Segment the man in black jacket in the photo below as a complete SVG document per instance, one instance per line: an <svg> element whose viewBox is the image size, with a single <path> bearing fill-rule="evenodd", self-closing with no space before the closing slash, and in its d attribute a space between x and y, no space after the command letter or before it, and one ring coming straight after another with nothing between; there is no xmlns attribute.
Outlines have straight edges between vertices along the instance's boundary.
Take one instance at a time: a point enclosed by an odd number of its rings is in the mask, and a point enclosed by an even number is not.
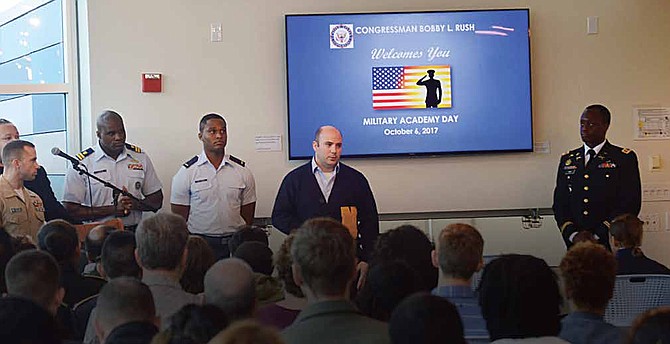
<svg viewBox="0 0 670 344"><path fill-rule="evenodd" d="M329 217L341 222L347 227L357 243L358 269L362 277L357 285L362 285L368 267L367 263L379 232L379 224L377 208L369 183L362 173L340 162L343 138L339 130L331 126L323 126L317 130L312 144L315 155L311 161L295 169L285 176L276 198L272 214L273 226L287 234L298 227L306 220L317 217Z"/></svg>
<svg viewBox="0 0 670 344"><path fill-rule="evenodd" d="M580 119L580 132L584 145L562 155L558 168L553 207L555 218L567 247L571 247L575 243L581 241L596 241L609 249L609 231L610 223L616 216L627 213L637 215L641 207L641 184L637 156L632 150L611 145L606 139L606 133L610 123L610 111L602 105L590 105L583 112Z"/></svg>

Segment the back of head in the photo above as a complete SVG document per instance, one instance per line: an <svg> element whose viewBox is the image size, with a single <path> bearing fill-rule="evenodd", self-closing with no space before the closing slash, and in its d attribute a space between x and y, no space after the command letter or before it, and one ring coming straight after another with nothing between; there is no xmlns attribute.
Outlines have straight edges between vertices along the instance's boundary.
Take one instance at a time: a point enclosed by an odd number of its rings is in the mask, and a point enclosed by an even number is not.
<svg viewBox="0 0 670 344"><path fill-rule="evenodd" d="M317 218L305 222L296 232L291 248L291 257L294 263L299 269L302 279L309 289L317 294L328 296L344 296L354 275L355 263L355 249L353 239L347 229L340 223L331 219L323 218Z"/></svg>
<svg viewBox="0 0 670 344"><path fill-rule="evenodd" d="M13 241L11 235L7 233L4 229L0 227L0 294L6 293L5 272L6 267L10 259L14 256L15 252Z"/></svg>
<svg viewBox="0 0 670 344"><path fill-rule="evenodd" d="M443 274L465 280L469 280L479 267L482 260L484 242L480 233L473 227L467 224L458 223L448 225L439 235L437 247L438 259L440 268Z"/></svg>
<svg viewBox="0 0 670 344"><path fill-rule="evenodd" d="M229 322L221 309L213 305L200 305L190 304L183 307L176 313L172 316L169 329L170 337L170 343L194 343L206 343L227 326Z"/></svg>
<svg viewBox="0 0 670 344"><path fill-rule="evenodd" d="M372 266L368 273L366 283L356 296L356 303L361 312L369 317L383 321L388 321L391 314L398 304L409 295L419 291L415 281L413 272L409 266L403 261L396 261L384 262Z"/></svg>
<svg viewBox="0 0 670 344"><path fill-rule="evenodd" d="M643 232L643 224L645 223L634 215L630 214L623 214L615 218L611 224L610 231L612 238L624 248L632 248L639 247L641 244Z"/></svg>
<svg viewBox="0 0 670 344"><path fill-rule="evenodd" d="M633 344L645 344L649 343L660 344L670 344L670 307L661 307L659 308L649 310L638 317L633 324L630 333L630 337L628 343Z"/></svg>
<svg viewBox="0 0 670 344"><path fill-rule="evenodd" d="M132 232L122 231L116 231L109 234L102 247L101 262L105 274L108 279L112 279L123 276L130 277L140 278L142 271L135 259L134 253L136 246L135 236Z"/></svg>
<svg viewBox="0 0 670 344"><path fill-rule="evenodd" d="M202 293L204 290L204 277L207 271L216 261L214 253L212 249L209 245L206 240L201 237L190 235L187 242L188 254L185 268L181 278L180 283L185 291L194 294Z"/></svg>
<svg viewBox="0 0 670 344"><path fill-rule="evenodd" d="M48 310L55 308L54 303L60 287L60 274L58 265L52 256L43 251L33 250L28 250L19 253L10 260L5 271L5 276L8 294L12 296L22 297L33 301Z"/></svg>
<svg viewBox="0 0 670 344"><path fill-rule="evenodd" d="M15 141L8 142L2 150L2 163L6 168L12 165L11 162L16 159L22 159L25 147L29 147L34 148L35 146L31 143L27 141L21 140L13 140Z"/></svg>
<svg viewBox="0 0 670 344"><path fill-rule="evenodd" d="M513 255L501 256L486 265L479 288L479 299L482 310L482 314L486 321L491 340L506 338L522 338L548 336L556 336L560 330L559 310L561 299L555 275L544 260L528 255Z"/></svg>
<svg viewBox="0 0 670 344"><path fill-rule="evenodd" d="M259 242L265 244L265 246L269 246L269 241L268 236L265 230L260 227L251 225L243 225L239 229L228 239L229 251L232 257L240 245L246 242Z"/></svg>
<svg viewBox="0 0 670 344"><path fill-rule="evenodd" d="M451 302L444 298L426 293L418 293L408 297L398 305L391 316L389 323L389 331L392 344L454 343L459 344L465 344L463 325L457 309Z"/></svg>
<svg viewBox="0 0 670 344"><path fill-rule="evenodd" d="M47 310L27 299L14 297L4 297L0 299L0 343L42 344L61 343L55 318Z"/></svg>
<svg viewBox="0 0 670 344"><path fill-rule="evenodd" d="M237 258L228 258L220 260L216 263L207 271L204 281L204 287L205 299L208 304L212 304L222 309L230 321L251 317L255 308L256 295L254 273L247 263Z"/></svg>
<svg viewBox="0 0 670 344"><path fill-rule="evenodd" d="M575 245L570 249L560 263L560 268L564 283L567 297L573 301L579 311L589 312L600 314L604 312L613 294L617 268L614 256L601 245L584 241Z"/></svg>
<svg viewBox="0 0 670 344"><path fill-rule="evenodd" d="M87 257L89 261L96 261L100 257L103 244L108 235L116 229L111 226L102 224L95 227L91 229L85 238L84 243L84 247L86 251Z"/></svg>
<svg viewBox="0 0 670 344"><path fill-rule="evenodd" d="M135 233L139 263L144 268L152 270L175 270L179 267L188 239L188 232L186 222L181 216L170 213L159 213L150 216L142 220L137 228Z"/></svg>
<svg viewBox="0 0 670 344"><path fill-rule="evenodd" d="M103 286L98 297L96 306L97 312L97 317L96 321L101 329L107 334L116 327L131 322L153 322L155 319L155 307L152 294L149 288L137 279L129 277L121 277L111 280Z"/></svg>
<svg viewBox="0 0 670 344"><path fill-rule="evenodd" d="M419 229L410 225L404 225L384 233L380 234L375 245L375 249L373 253L371 265L377 264L383 261L402 260L406 262L416 273L419 280L419 289L426 291L430 291L437 285L438 277L438 270L432 265L431 253L433 249L433 245L425 234Z"/></svg>
<svg viewBox="0 0 670 344"><path fill-rule="evenodd" d="M301 298L305 297L302 291L295 283L293 279L292 265L293 261L291 257L290 252L294 237L293 233L287 236L276 254L274 263L277 270L277 277L282 281L285 291L292 295Z"/></svg>
<svg viewBox="0 0 670 344"><path fill-rule="evenodd" d="M260 273L266 275L271 275L274 269L272 257L273 257L273 251L266 245L259 242L250 241L242 243L237 249L234 254L234 257L239 258L248 263L254 272Z"/></svg>
<svg viewBox="0 0 670 344"><path fill-rule="evenodd" d="M284 342L277 331L271 328L263 326L252 320L245 320L234 323L215 337L210 342L210 344L283 344Z"/></svg>
<svg viewBox="0 0 670 344"><path fill-rule="evenodd" d="M38 241L38 247L42 250L49 252L60 264L71 263L79 257L79 250L80 246L77 232L73 225L63 220L52 220L44 224L40 229L37 235Z"/></svg>

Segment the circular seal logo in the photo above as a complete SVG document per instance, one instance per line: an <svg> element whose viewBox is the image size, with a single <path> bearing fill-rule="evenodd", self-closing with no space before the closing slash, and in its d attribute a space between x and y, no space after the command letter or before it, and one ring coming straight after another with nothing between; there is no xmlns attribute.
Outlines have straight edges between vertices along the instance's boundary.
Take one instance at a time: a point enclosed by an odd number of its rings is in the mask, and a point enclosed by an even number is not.
<svg viewBox="0 0 670 344"><path fill-rule="evenodd" d="M330 31L330 36L331 44L338 48L347 48L352 44L353 40L353 33L351 25L343 24L339 24L333 25Z"/></svg>

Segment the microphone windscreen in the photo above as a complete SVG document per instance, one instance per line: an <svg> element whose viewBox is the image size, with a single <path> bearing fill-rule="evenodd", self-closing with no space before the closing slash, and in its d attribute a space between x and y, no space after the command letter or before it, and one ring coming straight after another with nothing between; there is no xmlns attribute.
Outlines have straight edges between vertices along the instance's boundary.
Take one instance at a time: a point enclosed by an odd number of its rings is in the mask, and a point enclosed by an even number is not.
<svg viewBox="0 0 670 344"><path fill-rule="evenodd" d="M55 155L59 155L61 152L59 148L57 147L53 147L51 150L51 154Z"/></svg>

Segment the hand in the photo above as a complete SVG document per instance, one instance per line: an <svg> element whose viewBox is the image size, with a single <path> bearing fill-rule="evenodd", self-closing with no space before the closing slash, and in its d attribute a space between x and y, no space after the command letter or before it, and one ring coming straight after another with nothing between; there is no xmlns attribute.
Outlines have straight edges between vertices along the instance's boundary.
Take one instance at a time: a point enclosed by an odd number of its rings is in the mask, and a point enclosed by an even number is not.
<svg viewBox="0 0 670 344"><path fill-rule="evenodd" d="M132 210L133 204L132 199L122 194L119 194L119 196L117 200L117 204L116 208L117 214L122 215L120 216L125 216L129 215L130 211ZM127 188L125 186L121 189L125 192L127 192Z"/></svg>
<svg viewBox="0 0 670 344"><path fill-rule="evenodd" d="M584 242L586 241L595 243L597 242L592 233L588 231L579 231L574 237L572 241L575 244L580 242Z"/></svg>
<svg viewBox="0 0 670 344"><path fill-rule="evenodd" d="M358 277L357 286L357 290L360 290L365 284L369 267L368 263L364 261L360 261L357 265L356 269Z"/></svg>

